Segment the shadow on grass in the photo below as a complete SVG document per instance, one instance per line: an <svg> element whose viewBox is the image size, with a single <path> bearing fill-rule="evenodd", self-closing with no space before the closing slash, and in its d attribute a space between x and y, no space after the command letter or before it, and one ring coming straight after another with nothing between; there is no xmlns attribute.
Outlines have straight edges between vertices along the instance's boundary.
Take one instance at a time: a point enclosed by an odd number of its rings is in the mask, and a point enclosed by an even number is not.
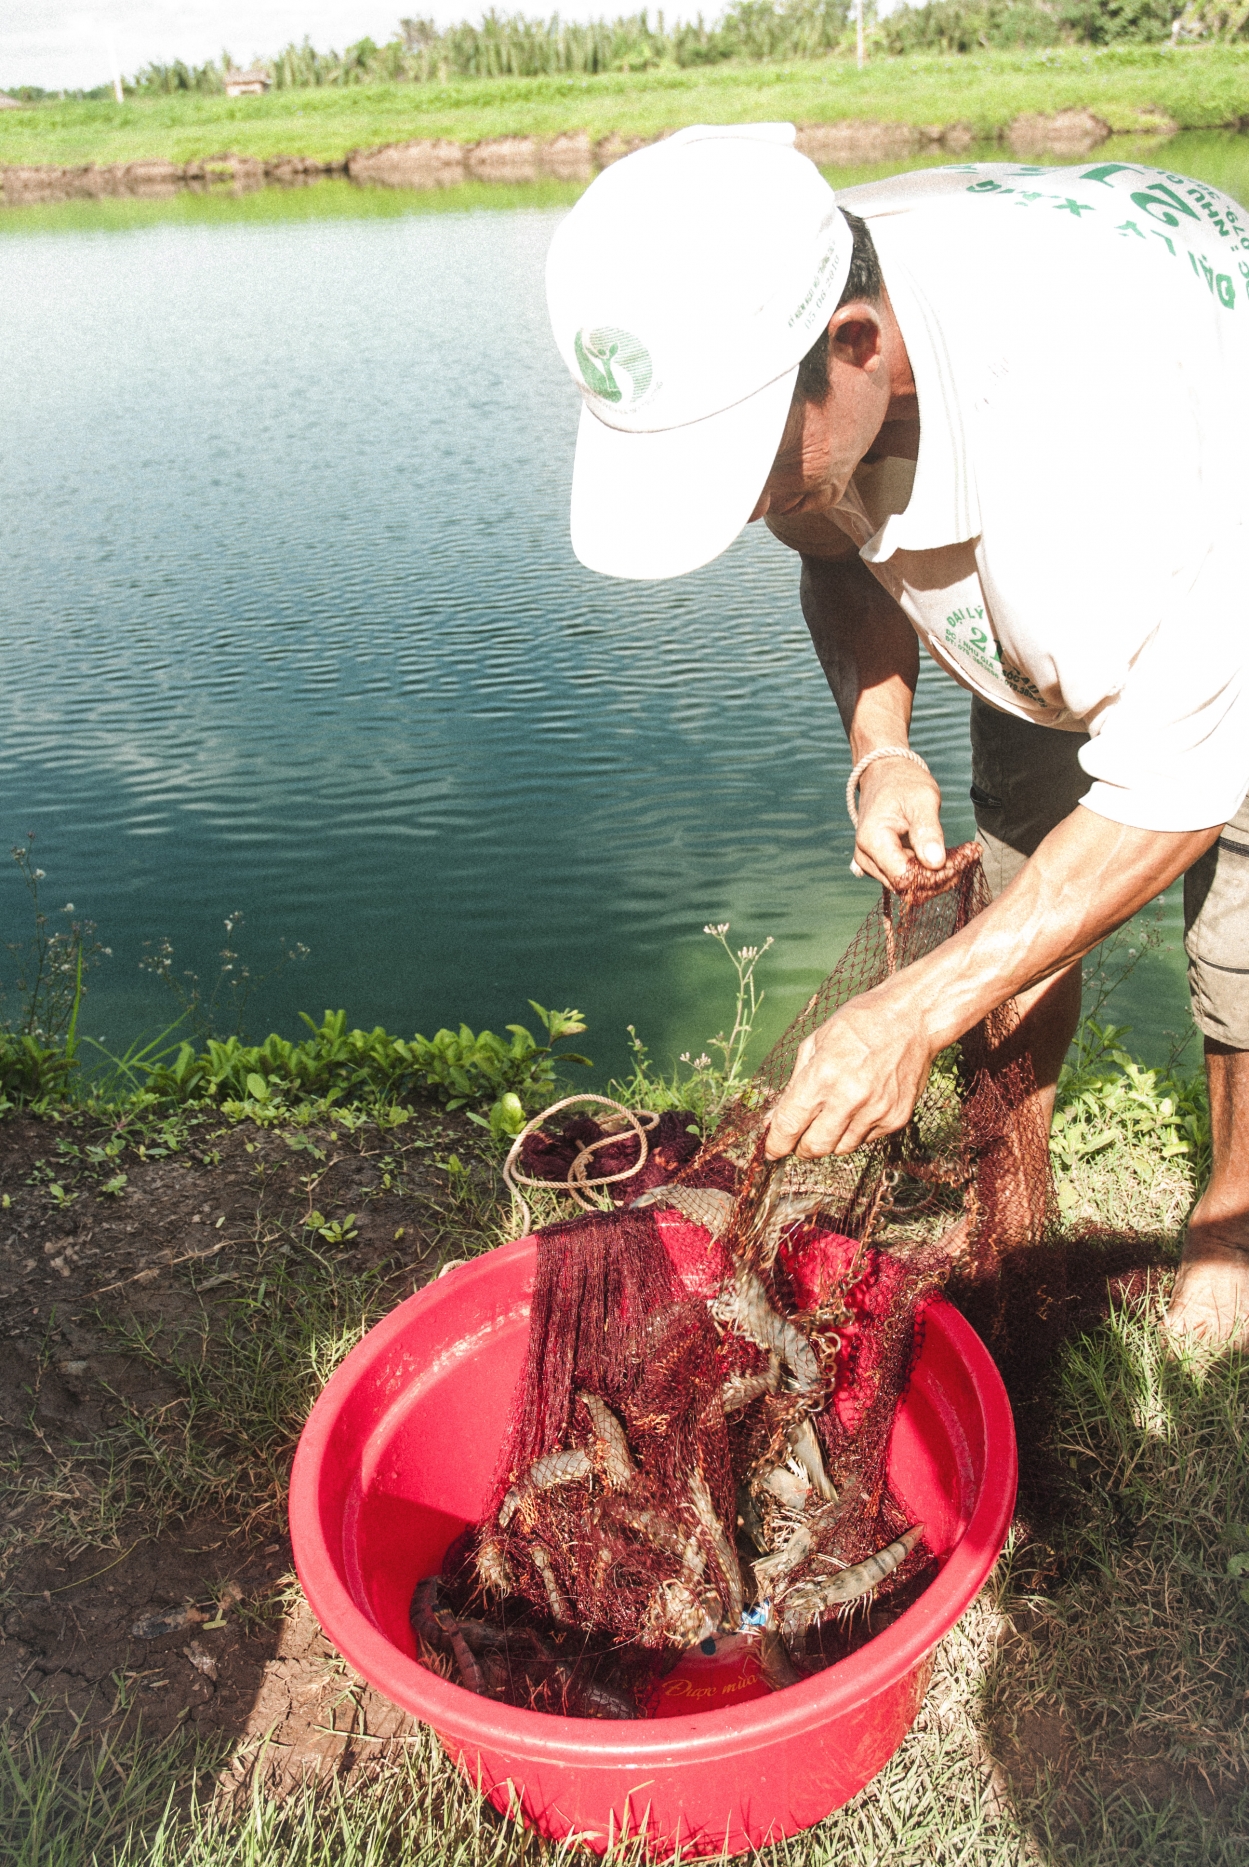
<svg viewBox="0 0 1249 1867"><path fill-rule="evenodd" d="M1249 1608L1235 1557L1249 1549L1249 1358L1169 1352L1159 1327L1165 1269L1175 1261L1173 1241L1094 1235L1018 1256L995 1289L963 1293L962 1305L995 1348L1015 1406L1022 1459L1016 1552L1000 1598L1002 1615L982 1691L986 1744L1035 1858L1069 1866L1226 1867L1249 1858Z"/></svg>

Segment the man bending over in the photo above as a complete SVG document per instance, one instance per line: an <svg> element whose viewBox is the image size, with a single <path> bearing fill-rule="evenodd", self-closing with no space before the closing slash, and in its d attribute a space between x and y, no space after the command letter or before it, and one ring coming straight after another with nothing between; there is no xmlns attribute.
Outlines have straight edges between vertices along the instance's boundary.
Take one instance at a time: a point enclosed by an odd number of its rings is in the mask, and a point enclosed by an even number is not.
<svg viewBox="0 0 1249 1867"><path fill-rule="evenodd" d="M1249 638L1243 582L1249 394L1249 225L1218 190L1133 164L1104 163L1063 170L999 165L928 171L834 195L782 124L687 130L606 170L556 231L547 268L555 338L584 399L572 493L572 545L589 568L626 578L674 577L712 560L755 518L801 555L801 605L848 735L860 797L855 866L892 885L912 857L932 869L944 861L939 788L907 740L921 644L972 696L973 801L994 903L937 951L842 1008L807 1041L770 1127L771 1153L840 1154L906 1125L934 1058L989 1011L1014 996L1048 1120L1060 1065L1080 1017L1080 958L1182 874L1193 1012L1204 1035L1213 1131L1213 1175L1190 1220L1168 1323L1174 1331L1249 1346Z"/></svg>

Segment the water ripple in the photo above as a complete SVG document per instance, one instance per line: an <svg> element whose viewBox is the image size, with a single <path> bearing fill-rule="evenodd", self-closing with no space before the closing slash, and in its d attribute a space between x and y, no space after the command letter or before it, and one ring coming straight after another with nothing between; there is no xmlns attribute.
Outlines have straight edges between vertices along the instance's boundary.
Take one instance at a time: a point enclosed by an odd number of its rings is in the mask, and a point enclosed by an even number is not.
<svg viewBox="0 0 1249 1867"><path fill-rule="evenodd" d="M709 918L784 942L765 1017L775 1029L796 1009L873 899L846 874L852 839L840 805L849 759L798 609L796 561L755 529L715 565L675 584L633 586L597 579L574 563L566 535L576 405L546 331L540 275L553 215L521 212L270 226L173 227L0 243L6 354L24 361L0 379L3 641L0 747L10 841L34 827L51 886L93 915L117 954L89 1002L92 1030L165 1010L137 966L142 940L168 933L183 963L211 973L226 911L242 906L255 970L273 965L279 936L308 943L312 959L259 988L255 1020L293 1027L296 1007L344 1004L354 1019L405 1028L523 1018L528 996L587 1009L594 1055L619 1065L628 1020L663 1050L697 1044L724 1021L723 982L699 930ZM965 696L925 666L914 735L945 786L951 834L970 828Z"/></svg>

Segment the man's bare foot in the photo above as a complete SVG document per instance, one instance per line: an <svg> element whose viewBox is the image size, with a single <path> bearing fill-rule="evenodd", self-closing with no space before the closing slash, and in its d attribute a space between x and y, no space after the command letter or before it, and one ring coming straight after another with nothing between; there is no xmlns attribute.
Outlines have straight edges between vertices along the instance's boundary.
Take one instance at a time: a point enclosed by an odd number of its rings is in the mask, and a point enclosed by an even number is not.
<svg viewBox="0 0 1249 1867"><path fill-rule="evenodd" d="M1201 1342L1233 1349L1249 1349L1249 1222L1243 1214L1221 1220L1203 1216L1204 1200L1199 1202L1189 1223L1177 1278L1164 1326L1169 1334L1195 1344Z"/></svg>

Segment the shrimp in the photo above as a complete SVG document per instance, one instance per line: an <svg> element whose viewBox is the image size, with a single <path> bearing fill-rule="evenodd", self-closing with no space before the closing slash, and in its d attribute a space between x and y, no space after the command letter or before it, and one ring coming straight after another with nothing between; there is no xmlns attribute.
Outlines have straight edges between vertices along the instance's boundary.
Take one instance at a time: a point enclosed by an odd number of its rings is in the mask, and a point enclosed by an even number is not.
<svg viewBox="0 0 1249 1867"><path fill-rule="evenodd" d="M798 1523L785 1543L780 1549L754 1562L753 1569L759 1599L775 1594L778 1585L818 1549L820 1539L837 1520L836 1505L828 1504L815 1510Z"/></svg>
<svg viewBox="0 0 1249 1867"><path fill-rule="evenodd" d="M799 1391L805 1394L818 1393L821 1387L820 1367L813 1346L794 1324L777 1313L760 1278L748 1268L739 1264L710 1306L714 1318L723 1325L735 1327L768 1354L776 1354L791 1371Z"/></svg>
<svg viewBox="0 0 1249 1867"><path fill-rule="evenodd" d="M560 1589L550 1553L540 1542L533 1542L527 1546L529 1555L544 1585L552 1618L558 1625L571 1625L571 1620L568 1605Z"/></svg>
<svg viewBox="0 0 1249 1867"><path fill-rule="evenodd" d="M475 1564L478 1576L483 1588L489 1593L504 1595L510 1591L512 1584L503 1547L499 1539L489 1536L483 1536L476 1551Z"/></svg>
<svg viewBox="0 0 1249 1867"><path fill-rule="evenodd" d="M614 1521L634 1530L653 1546L681 1563L681 1579L689 1586L694 1586L701 1578L706 1561L697 1535L686 1537L672 1520L656 1510L622 1499L611 1499L603 1506L602 1516L608 1521Z"/></svg>
<svg viewBox="0 0 1249 1867"><path fill-rule="evenodd" d="M785 1509L796 1514L802 1512L809 1502L811 1486L808 1478L798 1476L786 1466L777 1466L765 1474L760 1487Z"/></svg>
<svg viewBox="0 0 1249 1867"><path fill-rule="evenodd" d="M634 1209L656 1206L672 1207L693 1223L705 1228L715 1243L728 1231L735 1203L734 1195L723 1190L680 1185L666 1185L650 1189L631 1203ZM768 1201L766 1210L759 1212L763 1262L770 1264L775 1257L781 1235L786 1228L818 1209L822 1195L783 1194Z"/></svg>
<svg viewBox="0 0 1249 1867"><path fill-rule="evenodd" d="M726 1416L741 1410L762 1393L775 1393L779 1384L780 1374L780 1360L774 1353L769 1358L767 1368L749 1374L737 1373L725 1380L721 1390L721 1405Z"/></svg>
<svg viewBox="0 0 1249 1867"><path fill-rule="evenodd" d="M577 1396L589 1415L595 1440L593 1463L610 1490L624 1493L630 1489L637 1474L623 1427L613 1412L597 1395L579 1389Z"/></svg>
<svg viewBox="0 0 1249 1867"><path fill-rule="evenodd" d="M652 1647L669 1644L687 1648L714 1634L720 1624L724 1608L715 1590L707 1589L697 1592L683 1581L672 1579L659 1584L651 1594L639 1630L639 1644Z"/></svg>
<svg viewBox="0 0 1249 1867"><path fill-rule="evenodd" d="M568 1451L552 1451L534 1461L524 1478L509 1489L500 1507L498 1518L500 1527L506 1528L519 1507L523 1516L534 1493L592 1477L593 1467L589 1453L579 1447Z"/></svg>
<svg viewBox="0 0 1249 1867"><path fill-rule="evenodd" d="M419 1642L436 1653L444 1651L449 1645L463 1686L476 1694L486 1695L486 1686L481 1670L459 1623L449 1609L442 1606L440 1599L441 1577L432 1577L420 1583L413 1596L409 1613L410 1622Z"/></svg>
<svg viewBox="0 0 1249 1867"><path fill-rule="evenodd" d="M767 1548L763 1522L754 1497L746 1483L739 1483L737 1493L737 1526L762 1554Z"/></svg>
<svg viewBox="0 0 1249 1867"><path fill-rule="evenodd" d="M594 1680L583 1681L576 1678L575 1673L569 1681L568 1689L569 1695L581 1704L589 1715L603 1719L636 1720L638 1715L635 1705L622 1693Z"/></svg>
<svg viewBox="0 0 1249 1867"><path fill-rule="evenodd" d="M837 1493L826 1473L821 1446L810 1417L805 1415L789 1425L787 1439L794 1456L804 1468L813 1488L824 1502L837 1502Z"/></svg>
<svg viewBox="0 0 1249 1867"><path fill-rule="evenodd" d="M743 1589L740 1566L736 1552L717 1515L707 1482L701 1471L695 1468L689 1479L690 1496L699 1525L705 1536L725 1583L727 1598L724 1603L726 1625L735 1630L740 1622L743 1604Z"/></svg>
<svg viewBox="0 0 1249 1867"><path fill-rule="evenodd" d="M650 1189L632 1202L633 1209L662 1205L674 1208L693 1223L705 1227L714 1242L727 1230L734 1202L733 1194L717 1189L667 1185Z"/></svg>
<svg viewBox="0 0 1249 1867"><path fill-rule="evenodd" d="M810 1527L804 1523L798 1525L780 1549L754 1562L753 1568L758 1594L761 1599L768 1597L783 1580L812 1553L814 1543Z"/></svg>
<svg viewBox="0 0 1249 1867"><path fill-rule="evenodd" d="M879 1583L895 1571L919 1542L924 1526L918 1522L883 1549L859 1563L824 1578L808 1578L791 1585L774 1604L777 1623L787 1637L800 1634L832 1608L843 1611L852 1604L872 1593Z"/></svg>

